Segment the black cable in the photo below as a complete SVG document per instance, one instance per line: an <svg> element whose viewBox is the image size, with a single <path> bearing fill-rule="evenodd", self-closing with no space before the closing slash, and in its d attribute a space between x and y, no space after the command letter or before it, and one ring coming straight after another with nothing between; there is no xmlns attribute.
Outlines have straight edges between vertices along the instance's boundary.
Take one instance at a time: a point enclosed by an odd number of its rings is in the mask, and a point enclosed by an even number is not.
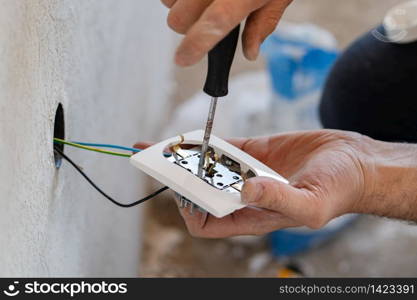
<svg viewBox="0 0 417 300"><path fill-rule="evenodd" d="M166 186L156 191L148 196L144 198L129 204L123 204L118 202L108 195L102 190L83 172L79 166L78 166L67 156L59 149L55 146L54 149L57 153L74 167L92 186L101 194L106 198L116 205L125 208L129 208L140 204L146 201L151 199L169 188Z"/></svg>

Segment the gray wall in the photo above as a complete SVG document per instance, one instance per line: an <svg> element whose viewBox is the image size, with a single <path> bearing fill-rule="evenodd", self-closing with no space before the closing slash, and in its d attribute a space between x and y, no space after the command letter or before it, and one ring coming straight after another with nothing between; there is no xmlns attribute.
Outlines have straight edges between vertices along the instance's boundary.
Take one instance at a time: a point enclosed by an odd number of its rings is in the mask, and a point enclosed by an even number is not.
<svg viewBox="0 0 417 300"><path fill-rule="evenodd" d="M0 245L0 276L133 276L137 274L141 242L141 208L123 209L116 207L100 196L65 162L58 171L54 166L52 146L54 115L59 101L64 105L67 138L71 139L115 143L130 145L137 140L155 138L159 130L158 123L165 117L170 85L170 73L172 54L172 39L165 23L165 11L159 1L115 0L0 0ZM66 152L109 193L122 201L130 202L145 194L142 175L130 166L127 158L113 158L66 147Z"/></svg>

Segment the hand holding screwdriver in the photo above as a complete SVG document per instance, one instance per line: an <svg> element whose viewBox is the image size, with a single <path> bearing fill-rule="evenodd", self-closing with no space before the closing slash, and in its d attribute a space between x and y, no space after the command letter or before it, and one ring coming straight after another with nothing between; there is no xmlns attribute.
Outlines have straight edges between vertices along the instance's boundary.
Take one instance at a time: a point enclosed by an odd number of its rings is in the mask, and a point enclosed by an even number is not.
<svg viewBox="0 0 417 300"><path fill-rule="evenodd" d="M235 27L247 18L246 23L242 38L243 50L247 59L254 60L257 58L259 51L259 46L267 36L273 32L282 15L292 0L179 0L161 0L170 10L168 17L168 24L175 32L186 35L177 51L175 60L178 65L183 66L193 65L199 61L221 40Z"/></svg>
<svg viewBox="0 0 417 300"><path fill-rule="evenodd" d="M218 97L225 97L228 93L228 88L229 76L235 53L239 37L240 29L240 25L235 28L221 41L209 52L208 59L208 69L207 76L204 88L205 92L212 97L207 121L202 146L198 171L198 176L204 178L204 166L215 115Z"/></svg>

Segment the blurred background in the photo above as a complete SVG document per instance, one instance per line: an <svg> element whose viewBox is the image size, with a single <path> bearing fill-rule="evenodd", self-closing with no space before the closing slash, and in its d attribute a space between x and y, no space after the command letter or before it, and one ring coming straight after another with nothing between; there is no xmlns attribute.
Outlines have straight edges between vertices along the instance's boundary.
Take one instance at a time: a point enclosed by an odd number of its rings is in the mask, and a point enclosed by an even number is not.
<svg viewBox="0 0 417 300"><path fill-rule="evenodd" d="M307 232L286 232L264 237L242 237L218 240L208 240L193 238L187 232L173 200L168 195L148 203L145 219L144 247L141 275L146 276L250 277L279 276L287 265L297 266L305 276L416 276L417 248L417 233L414 226L402 222L367 216L349 216L319 233ZM268 39L263 48L263 55L255 62L247 62L239 49L232 71L232 81L229 96L220 103L216 121L216 134L224 137L256 135L295 129L319 128L314 120L302 126L295 120L285 120L286 113L297 114L287 103L303 103L313 109L317 106L320 89L306 90L295 85L292 96L285 95L286 91L275 85L272 69L274 61L283 68L276 75L281 82L296 81L297 74L288 75L289 71L298 73L288 66L295 62L299 72L304 66L295 52L280 51L287 46L302 41L310 44L308 51L319 48L327 53L323 60L313 71L315 77L323 77L335 59L331 56L343 50L352 42L381 23L387 11L402 0L355 0L345 1L323 0L295 0L286 12L276 34L278 42ZM171 98L174 104L163 137L173 136L181 132L203 127L209 99L200 92L206 73L206 62L204 61L190 68L175 68L175 88ZM274 56L273 51L281 53ZM309 81L304 77L301 81ZM268 111L273 111L272 117Z"/></svg>

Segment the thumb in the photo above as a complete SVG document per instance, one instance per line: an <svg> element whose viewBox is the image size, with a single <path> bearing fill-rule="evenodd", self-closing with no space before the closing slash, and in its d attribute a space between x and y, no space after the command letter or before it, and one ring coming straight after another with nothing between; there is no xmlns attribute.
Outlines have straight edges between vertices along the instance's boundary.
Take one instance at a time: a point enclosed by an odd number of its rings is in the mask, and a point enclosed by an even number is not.
<svg viewBox="0 0 417 300"><path fill-rule="evenodd" d="M277 181L273 179L265 177L255 177L248 180L244 185L242 191L242 202L243 202L251 206L267 209L278 212L288 217L312 228L321 228L326 222L320 205L318 199L313 192L305 189L300 189L285 183Z"/></svg>
<svg viewBox="0 0 417 300"><path fill-rule="evenodd" d="M147 142L146 141L142 142L138 142L133 145L133 148L140 149L145 149L153 145L155 143L151 142Z"/></svg>

